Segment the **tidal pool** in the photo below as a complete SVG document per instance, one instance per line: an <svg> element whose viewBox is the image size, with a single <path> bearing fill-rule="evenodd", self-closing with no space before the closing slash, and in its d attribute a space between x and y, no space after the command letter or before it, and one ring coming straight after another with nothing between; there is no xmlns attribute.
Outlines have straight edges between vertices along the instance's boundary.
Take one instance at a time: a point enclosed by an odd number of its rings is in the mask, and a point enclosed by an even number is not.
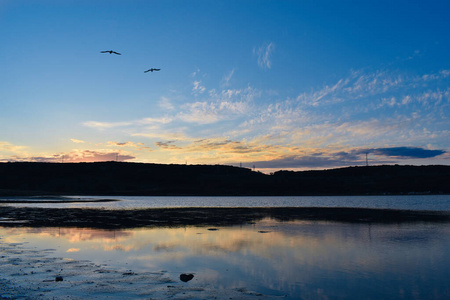
<svg viewBox="0 0 450 300"><path fill-rule="evenodd" d="M450 293L448 282L450 275L450 227L448 223L437 223L425 222L388 224L366 223L348 223L321 221L292 221L282 222L267 218L247 224L223 227L217 226L150 227L119 230L107 230L83 228L12 228L0 227L2 241L8 243L24 243L36 249L54 249L52 255L78 260L86 260L107 265L125 272L158 271L164 270L174 278L183 273L195 275L187 284L218 289L244 288L266 295L280 296L286 299L446 299Z"/></svg>

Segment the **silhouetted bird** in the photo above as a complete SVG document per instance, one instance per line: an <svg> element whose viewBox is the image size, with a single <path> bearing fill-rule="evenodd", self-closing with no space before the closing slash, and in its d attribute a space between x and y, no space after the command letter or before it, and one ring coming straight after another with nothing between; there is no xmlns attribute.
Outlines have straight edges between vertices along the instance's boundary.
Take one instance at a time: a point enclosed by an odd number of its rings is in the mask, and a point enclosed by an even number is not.
<svg viewBox="0 0 450 300"><path fill-rule="evenodd" d="M160 71L160 69L151 68L151 69L144 71L144 73L156 71Z"/></svg>
<svg viewBox="0 0 450 300"><path fill-rule="evenodd" d="M111 50L108 51L101 51L101 53L105 53L114 54L112 53L119 55L120 55L122 54Z"/></svg>

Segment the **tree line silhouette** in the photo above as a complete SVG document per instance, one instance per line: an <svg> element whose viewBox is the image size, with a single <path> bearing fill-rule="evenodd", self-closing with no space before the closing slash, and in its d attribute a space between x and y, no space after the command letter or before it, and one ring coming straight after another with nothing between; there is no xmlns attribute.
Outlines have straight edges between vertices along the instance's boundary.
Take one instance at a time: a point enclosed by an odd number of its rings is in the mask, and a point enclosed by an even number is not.
<svg viewBox="0 0 450 300"><path fill-rule="evenodd" d="M305 171L278 171L269 175L243 168L223 165L189 165L112 162L78 163L0 162L0 195L6 196L21 195L170 195L227 195L231 196L248 195L366 195L397 194L450 194L450 166L435 165L431 166L405 166L393 165L350 167L325 170Z"/></svg>

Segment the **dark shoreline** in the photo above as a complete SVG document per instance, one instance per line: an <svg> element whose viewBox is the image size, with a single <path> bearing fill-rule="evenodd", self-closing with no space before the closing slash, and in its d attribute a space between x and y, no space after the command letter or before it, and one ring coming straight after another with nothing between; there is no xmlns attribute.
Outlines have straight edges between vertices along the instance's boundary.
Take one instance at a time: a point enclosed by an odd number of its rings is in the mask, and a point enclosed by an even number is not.
<svg viewBox="0 0 450 300"><path fill-rule="evenodd" d="M120 201L122 200L112 199L100 199L84 200L74 199L54 200L14 200L2 199L4 200L0 200L0 205L3 204L12 204L17 203L15 204L40 203L94 203L111 202Z"/></svg>
<svg viewBox="0 0 450 300"><path fill-rule="evenodd" d="M354 223L383 223L387 224L427 222L438 223L450 223L450 212L422 211L386 209L305 207L305 208L292 207L256 208L167 208L147 209L117 210L74 208L31 208L25 207L21 208L10 206L0 206L0 226L7 227L71 227L105 229L120 229L146 227L173 227L196 226L227 226L245 224L249 224L265 218L270 218L280 221L324 221Z"/></svg>

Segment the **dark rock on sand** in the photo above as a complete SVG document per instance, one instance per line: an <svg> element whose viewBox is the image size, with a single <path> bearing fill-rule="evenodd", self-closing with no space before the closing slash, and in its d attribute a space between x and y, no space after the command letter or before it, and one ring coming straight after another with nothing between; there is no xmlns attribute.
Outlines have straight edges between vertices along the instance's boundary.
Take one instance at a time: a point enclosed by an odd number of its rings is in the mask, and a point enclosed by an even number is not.
<svg viewBox="0 0 450 300"><path fill-rule="evenodd" d="M193 279L194 277L194 275L192 274L181 274L180 276L180 280L184 282L187 282Z"/></svg>

